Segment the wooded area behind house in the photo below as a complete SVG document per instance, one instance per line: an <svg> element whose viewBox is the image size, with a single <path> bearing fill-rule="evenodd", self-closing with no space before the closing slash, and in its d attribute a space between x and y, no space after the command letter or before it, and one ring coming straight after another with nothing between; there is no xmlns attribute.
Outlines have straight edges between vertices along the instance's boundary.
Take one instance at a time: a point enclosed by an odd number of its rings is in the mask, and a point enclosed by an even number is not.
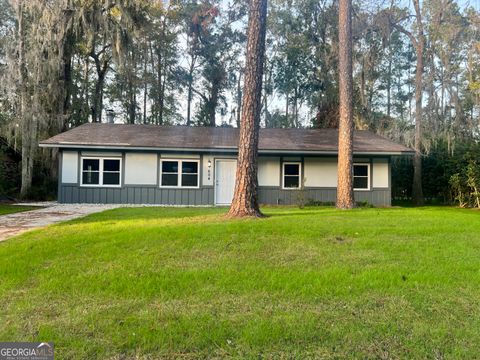
<svg viewBox="0 0 480 360"><path fill-rule="evenodd" d="M0 0L0 135L22 159L22 190L5 180L5 170L0 166L0 192L34 198L48 196L56 177L56 152L37 148L38 141L88 121L107 121L107 111L115 114L115 120L131 123L172 124L195 126L239 126L245 62L247 2L210 1L96 0ZM355 125L357 129L367 129L416 149L423 168L423 195L428 199L438 199L443 202L455 201L463 206L479 204L480 174L480 11L454 0L398 1L353 1L353 97ZM338 53L338 0L271 0L268 5L266 47L261 104L261 127L337 127L339 102ZM412 158L394 161L393 198L410 198L413 179Z"/></svg>

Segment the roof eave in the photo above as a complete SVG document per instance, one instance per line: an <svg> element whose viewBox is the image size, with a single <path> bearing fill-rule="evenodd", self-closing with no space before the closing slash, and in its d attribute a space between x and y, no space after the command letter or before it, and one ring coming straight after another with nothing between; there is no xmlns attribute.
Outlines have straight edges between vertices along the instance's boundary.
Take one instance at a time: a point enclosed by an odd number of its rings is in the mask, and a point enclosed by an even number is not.
<svg viewBox="0 0 480 360"><path fill-rule="evenodd" d="M238 151L237 147L207 148L174 148L150 147L130 146L126 144L105 145L107 144L98 145L74 143L44 143L39 143L39 147L50 148L61 148L65 149L72 148L76 149L107 150L123 150L146 151L190 152L194 152L221 153L230 152L234 153ZM277 149L259 149L259 154L278 154L301 155L337 155L338 151L332 150L299 150ZM405 155L414 155L414 151L354 151L354 155L382 155L386 156Z"/></svg>

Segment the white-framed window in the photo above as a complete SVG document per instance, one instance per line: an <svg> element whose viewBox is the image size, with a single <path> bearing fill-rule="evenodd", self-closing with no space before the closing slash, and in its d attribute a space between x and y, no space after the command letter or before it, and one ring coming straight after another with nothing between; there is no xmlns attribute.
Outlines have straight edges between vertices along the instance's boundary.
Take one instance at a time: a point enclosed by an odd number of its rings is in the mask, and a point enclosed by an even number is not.
<svg viewBox="0 0 480 360"><path fill-rule="evenodd" d="M301 177L301 162L282 162L282 189L300 189L302 184Z"/></svg>
<svg viewBox="0 0 480 360"><path fill-rule="evenodd" d="M81 160L81 186L121 187L121 158L116 158L82 157Z"/></svg>
<svg viewBox="0 0 480 360"><path fill-rule="evenodd" d="M160 168L160 187L177 188L199 188L199 160L181 159L161 159Z"/></svg>
<svg viewBox="0 0 480 360"><path fill-rule="evenodd" d="M353 165L353 184L354 190L370 190L370 164L366 163L360 164L362 163L358 163Z"/></svg>

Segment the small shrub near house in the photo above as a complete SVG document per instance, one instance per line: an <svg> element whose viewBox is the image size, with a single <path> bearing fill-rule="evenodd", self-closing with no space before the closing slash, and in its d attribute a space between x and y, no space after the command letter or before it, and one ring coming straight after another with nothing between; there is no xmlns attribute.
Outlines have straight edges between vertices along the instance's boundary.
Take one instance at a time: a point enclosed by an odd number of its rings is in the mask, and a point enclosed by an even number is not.
<svg viewBox="0 0 480 360"><path fill-rule="evenodd" d="M7 145L7 143L0 138L0 195L8 195L12 196L17 194L19 190L20 178L20 155Z"/></svg>
<svg viewBox="0 0 480 360"><path fill-rule="evenodd" d="M462 208L469 207L475 207L480 209L480 165L474 160L470 160L467 165L463 170L452 175L449 181L451 191L455 202Z"/></svg>

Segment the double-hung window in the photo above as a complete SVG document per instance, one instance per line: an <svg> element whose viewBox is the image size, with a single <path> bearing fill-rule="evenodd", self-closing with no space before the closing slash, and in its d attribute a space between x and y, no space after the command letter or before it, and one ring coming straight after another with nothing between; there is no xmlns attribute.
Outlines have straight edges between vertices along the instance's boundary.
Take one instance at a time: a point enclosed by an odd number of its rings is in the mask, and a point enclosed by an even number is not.
<svg viewBox="0 0 480 360"><path fill-rule="evenodd" d="M161 159L161 170L160 187L172 187L195 188L199 186L199 160L171 160Z"/></svg>
<svg viewBox="0 0 480 360"><path fill-rule="evenodd" d="M370 188L370 165L368 164L354 164L353 167L353 183L354 190L369 190Z"/></svg>
<svg viewBox="0 0 480 360"><path fill-rule="evenodd" d="M282 187L285 189L297 189L301 188L301 162L284 162L282 166Z"/></svg>
<svg viewBox="0 0 480 360"><path fill-rule="evenodd" d="M81 185L86 186L98 186L117 187L121 185L121 158L93 158L89 157L81 159L82 170Z"/></svg>

